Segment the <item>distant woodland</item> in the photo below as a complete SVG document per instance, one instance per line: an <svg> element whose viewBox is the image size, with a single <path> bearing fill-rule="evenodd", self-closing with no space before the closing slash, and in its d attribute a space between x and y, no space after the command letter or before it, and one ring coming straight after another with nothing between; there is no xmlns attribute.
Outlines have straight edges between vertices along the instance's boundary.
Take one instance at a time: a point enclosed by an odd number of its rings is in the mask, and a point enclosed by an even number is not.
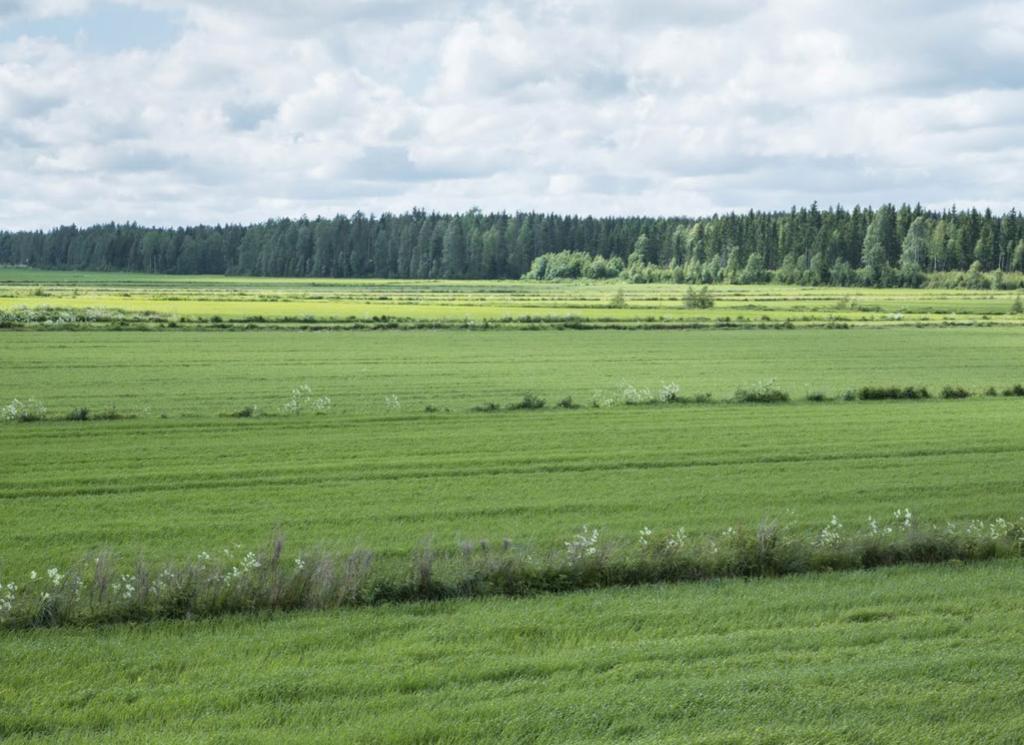
<svg viewBox="0 0 1024 745"><path fill-rule="evenodd" d="M108 224L82 228L72 225L45 231L0 232L0 264L49 268L184 274L224 274L257 276L456 279L471 278L597 279L618 277L633 282L673 281L683 283L781 283L883 286L924 284L930 274L943 273L945 284L988 287L1003 272L1024 271L1024 216L1014 211L1001 215L976 210L935 212L911 206L822 210L816 205L786 212L753 212L697 218L587 217L532 213L482 213L440 214L417 210L402 214L363 215L271 220L260 224L154 228L131 224Z"/></svg>

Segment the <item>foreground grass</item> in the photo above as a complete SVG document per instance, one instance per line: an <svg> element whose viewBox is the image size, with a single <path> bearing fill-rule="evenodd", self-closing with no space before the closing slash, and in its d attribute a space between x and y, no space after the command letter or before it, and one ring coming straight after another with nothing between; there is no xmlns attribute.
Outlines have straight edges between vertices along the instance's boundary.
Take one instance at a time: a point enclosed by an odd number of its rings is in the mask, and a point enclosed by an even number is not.
<svg viewBox="0 0 1024 745"><path fill-rule="evenodd" d="M1024 697L1024 564L1014 560L980 565L893 569L753 581L732 581L579 593L519 600L450 601L254 619L242 617L105 629L0 632L0 735L7 742L192 742L529 743L614 742L777 743L1014 743L1024 725L1019 703Z"/></svg>

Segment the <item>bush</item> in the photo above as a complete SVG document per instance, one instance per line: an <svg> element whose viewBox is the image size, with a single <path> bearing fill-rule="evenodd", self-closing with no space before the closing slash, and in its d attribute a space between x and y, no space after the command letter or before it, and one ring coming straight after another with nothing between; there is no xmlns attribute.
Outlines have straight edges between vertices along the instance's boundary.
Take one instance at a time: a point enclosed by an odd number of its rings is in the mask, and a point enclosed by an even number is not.
<svg viewBox="0 0 1024 745"><path fill-rule="evenodd" d="M617 290L608 303L608 307L614 309L626 307L626 301L624 291L620 286Z"/></svg>
<svg viewBox="0 0 1024 745"><path fill-rule="evenodd" d="M684 307L694 309L708 309L714 307L715 301L708 287L704 286L698 291L691 285L684 296Z"/></svg>
<svg viewBox="0 0 1024 745"><path fill-rule="evenodd" d="M99 421L106 421L119 420L129 418L128 416L118 411L115 406L112 405L111 407L91 414L90 418Z"/></svg>
<svg viewBox="0 0 1024 745"><path fill-rule="evenodd" d="M1013 387L1008 388L1003 391L1003 396L1024 396L1024 385L1019 384L1015 384Z"/></svg>
<svg viewBox="0 0 1024 745"><path fill-rule="evenodd" d="M734 395L734 401L742 403L782 403L790 400L789 394L778 388L774 378L766 381L760 381L747 388L738 388Z"/></svg>
<svg viewBox="0 0 1024 745"><path fill-rule="evenodd" d="M526 410L541 409L546 406L546 401L532 393L528 393L524 394L521 400L517 402L508 405L508 410Z"/></svg>
<svg viewBox="0 0 1024 745"><path fill-rule="evenodd" d="M615 257L609 259L599 256L593 256L583 251L561 251L542 254L534 259L528 272L524 275L524 279L544 280L577 279L582 277L597 279L617 277L623 269L621 258Z"/></svg>
<svg viewBox="0 0 1024 745"><path fill-rule="evenodd" d="M1015 298L1014 302L1011 306L1010 313L1015 315L1019 315L1024 314L1024 299L1019 293Z"/></svg>
<svg viewBox="0 0 1024 745"><path fill-rule="evenodd" d="M332 399L328 396L314 396L312 389L309 385L305 384L293 389L290 399L282 406L284 413L292 415L300 415L310 410L315 414L323 414L329 412L332 406Z"/></svg>
<svg viewBox="0 0 1024 745"><path fill-rule="evenodd" d="M87 421L90 417L90 410L84 407L78 407L71 410L65 417L66 420L71 421Z"/></svg>
<svg viewBox="0 0 1024 745"><path fill-rule="evenodd" d="M654 399L649 389L625 383L621 387L620 396L622 403L629 405L639 405L652 403Z"/></svg>
<svg viewBox="0 0 1024 745"><path fill-rule="evenodd" d="M579 404L575 403L572 397L569 396L559 401L556 405L558 408L567 409L575 409L580 408Z"/></svg>
<svg viewBox="0 0 1024 745"><path fill-rule="evenodd" d="M493 412L500 411L502 407L498 404L494 402L487 402L487 403L475 406L471 408L471 411L478 412ZM436 411L436 408L428 407L434 411Z"/></svg>
<svg viewBox="0 0 1024 745"><path fill-rule="evenodd" d="M242 418L251 418L259 416L260 413L257 407L253 405L247 405L242 408L228 414L229 417Z"/></svg>
<svg viewBox="0 0 1024 745"><path fill-rule="evenodd" d="M867 386L859 389L856 396L861 400L909 399L926 399L931 397L927 389L923 387L917 388L910 386L902 388L896 387L875 387Z"/></svg>
<svg viewBox="0 0 1024 745"><path fill-rule="evenodd" d="M971 393L962 387L958 386L947 386L942 389L941 396L944 399L962 399L970 397Z"/></svg>
<svg viewBox="0 0 1024 745"><path fill-rule="evenodd" d="M825 393L818 391L814 391L812 392L808 392L806 396L806 400L813 402L823 402L831 400Z"/></svg>
<svg viewBox="0 0 1024 745"><path fill-rule="evenodd" d="M680 386L674 383L663 383L658 395L658 401L662 403L674 403L681 402L684 400L679 396Z"/></svg>
<svg viewBox="0 0 1024 745"><path fill-rule="evenodd" d="M10 404L0 408L0 420L15 422L26 422L39 421L45 418L47 411L46 407L40 402L34 399L30 399L23 401L17 399L13 399Z"/></svg>

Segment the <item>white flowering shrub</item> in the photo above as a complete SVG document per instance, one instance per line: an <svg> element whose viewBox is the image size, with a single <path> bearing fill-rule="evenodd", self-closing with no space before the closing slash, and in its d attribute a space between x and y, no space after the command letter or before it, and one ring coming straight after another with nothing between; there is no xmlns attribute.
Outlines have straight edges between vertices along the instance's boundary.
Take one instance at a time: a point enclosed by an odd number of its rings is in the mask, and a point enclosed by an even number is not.
<svg viewBox="0 0 1024 745"><path fill-rule="evenodd" d="M663 403L669 403L677 401L679 399L680 387L677 383L663 383L658 394L658 400Z"/></svg>
<svg viewBox="0 0 1024 745"><path fill-rule="evenodd" d="M632 384L625 383L621 386L620 393L620 397L623 403L630 405L637 405L649 403L654 399L649 389L636 386Z"/></svg>
<svg viewBox="0 0 1024 745"><path fill-rule="evenodd" d="M315 414L322 414L328 412L332 407L332 399L327 395L315 396L311 387L307 383L293 388L290 399L282 406L284 412L289 415L300 415L307 412L311 412Z"/></svg>
<svg viewBox="0 0 1024 745"><path fill-rule="evenodd" d="M46 407L40 402L34 399L29 399L22 401L18 399L14 399L8 404L0 408L0 420L11 422L23 422L38 421L45 418L47 411Z"/></svg>

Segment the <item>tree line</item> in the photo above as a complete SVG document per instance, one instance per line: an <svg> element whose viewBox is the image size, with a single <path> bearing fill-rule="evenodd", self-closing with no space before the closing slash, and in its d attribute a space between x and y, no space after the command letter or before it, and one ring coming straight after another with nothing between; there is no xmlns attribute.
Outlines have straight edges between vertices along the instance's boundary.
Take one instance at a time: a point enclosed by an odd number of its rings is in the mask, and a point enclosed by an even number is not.
<svg viewBox="0 0 1024 745"><path fill-rule="evenodd" d="M932 211L910 205L820 209L814 206L782 212L731 213L703 218L593 217L532 213L483 213L476 209L453 215L414 210L408 213L269 220L260 224L156 228L114 223L82 228L72 225L45 231L0 231L0 264L67 269L164 273L310 277L411 278L623 277L632 281L777 281L810 284L916 284L925 272L1024 271L1024 217L1014 210L1002 215L976 209Z"/></svg>

